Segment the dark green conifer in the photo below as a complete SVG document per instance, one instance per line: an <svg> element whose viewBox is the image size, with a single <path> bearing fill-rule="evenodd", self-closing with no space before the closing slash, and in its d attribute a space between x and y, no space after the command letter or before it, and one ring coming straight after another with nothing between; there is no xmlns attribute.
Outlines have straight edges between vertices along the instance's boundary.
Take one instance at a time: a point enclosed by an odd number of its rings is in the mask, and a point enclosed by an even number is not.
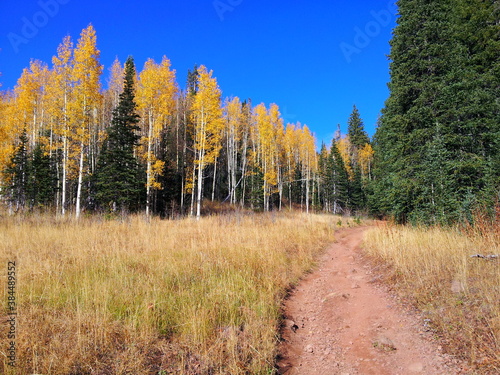
<svg viewBox="0 0 500 375"><path fill-rule="evenodd" d="M366 144L370 142L368 135L364 129L364 125L358 110L354 104L353 110L349 118L348 123L348 135L351 142L352 146L358 149L362 148Z"/></svg>
<svg viewBox="0 0 500 375"><path fill-rule="evenodd" d="M57 174L54 161L46 151L42 145L37 144L33 152L33 156L29 187L30 193L30 198L34 206L46 206L50 205L55 201L55 197L57 190Z"/></svg>
<svg viewBox="0 0 500 375"><path fill-rule="evenodd" d="M493 172L491 160L498 160L500 125L500 81L498 52L500 48L500 25L498 21L499 10L495 8L494 1L400 0L398 4L400 16L391 43L391 67L390 96L383 111L380 125L375 135L375 182L371 201L382 213L391 215L399 221L410 221L447 223L459 220L467 205L483 196L486 188L491 189L490 179L498 180L497 172Z"/></svg>
<svg viewBox="0 0 500 375"><path fill-rule="evenodd" d="M328 157L326 169L327 173L325 184L326 195L330 204L331 213L338 214L344 213L348 206L348 193L349 177L342 158L334 139Z"/></svg>
<svg viewBox="0 0 500 375"><path fill-rule="evenodd" d="M139 118L136 109L134 86L135 69L133 60L130 56L125 64L124 91L120 94L118 106L114 109L111 125L107 130L107 138L103 145L95 177L96 198L100 206L114 210L118 209L125 211L138 209L143 197L145 182L143 169L138 162L134 154L134 148L137 144L139 137L137 133Z"/></svg>
<svg viewBox="0 0 500 375"><path fill-rule="evenodd" d="M6 183L4 187L4 193L12 207L16 209L16 210L24 208L28 200L29 192L29 182L31 170L31 164L28 149L28 140L26 132L24 128L19 138L19 141L15 151L12 156L8 165L3 172Z"/></svg>

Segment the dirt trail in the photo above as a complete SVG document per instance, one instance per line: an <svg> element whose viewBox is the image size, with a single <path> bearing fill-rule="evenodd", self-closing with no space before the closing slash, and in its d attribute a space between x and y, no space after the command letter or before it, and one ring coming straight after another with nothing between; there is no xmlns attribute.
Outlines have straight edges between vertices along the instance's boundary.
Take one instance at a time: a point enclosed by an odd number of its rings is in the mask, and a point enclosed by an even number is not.
<svg viewBox="0 0 500 375"><path fill-rule="evenodd" d="M321 374L360 375L410 375L414 374L437 375L462 374L459 362L450 356L443 354L438 343L432 339L432 332L426 332L423 318L403 308L397 300L386 291L384 287L374 282L377 276L363 257L360 248L366 227L339 230L336 235L337 242L332 245L320 261L320 268L304 279L285 303L285 326L282 333L283 338L278 365L280 374L293 375Z"/></svg>

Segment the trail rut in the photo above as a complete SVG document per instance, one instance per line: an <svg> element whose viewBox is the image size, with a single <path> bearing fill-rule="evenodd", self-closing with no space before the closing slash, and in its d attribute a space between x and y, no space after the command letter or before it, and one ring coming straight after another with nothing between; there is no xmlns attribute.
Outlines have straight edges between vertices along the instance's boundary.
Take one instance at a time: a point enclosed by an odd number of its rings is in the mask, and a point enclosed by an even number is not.
<svg viewBox="0 0 500 375"><path fill-rule="evenodd" d="M405 307L379 283L375 282L377 276L368 262L363 257L360 247L366 227L357 227L337 231L337 239L320 260L318 269L306 277L292 293L285 306L285 323L282 329L282 342L277 364L279 374L294 375L333 374L348 375L410 375L414 374L441 375L465 374L458 359L443 353L441 347L426 327L424 319L415 312Z"/></svg>

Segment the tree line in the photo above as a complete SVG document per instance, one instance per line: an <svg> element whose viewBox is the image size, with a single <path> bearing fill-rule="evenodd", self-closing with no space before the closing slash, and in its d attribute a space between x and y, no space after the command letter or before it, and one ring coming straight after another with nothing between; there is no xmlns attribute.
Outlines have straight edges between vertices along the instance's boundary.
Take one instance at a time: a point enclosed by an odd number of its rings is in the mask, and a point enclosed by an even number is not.
<svg viewBox="0 0 500 375"><path fill-rule="evenodd" d="M133 58L129 58L123 66L117 59L111 67L106 90L101 87L103 68L100 63L95 30L90 24L81 34L75 48L69 36L64 38L52 60L52 67L34 59L23 72L13 90L2 92L0 111L1 132L0 157L2 167L2 196L12 211L49 207L64 215L69 210L78 217L82 211L132 211L143 210L148 214L170 215L175 214L201 215L203 200L219 201L259 210L266 210L300 207L307 211L321 209L339 213L366 208L362 185L371 178L373 151L356 107L350 120L354 141L338 136L329 151L324 145L321 153L316 152L316 140L308 127L300 124L284 124L277 104L253 106L251 100L241 101L238 97L224 99L213 72L201 65L188 72L185 89L181 90L176 81L176 74L166 56L159 64L149 58L141 71L137 73Z"/></svg>
<svg viewBox="0 0 500 375"><path fill-rule="evenodd" d="M481 208L494 217L500 198L500 7L498 0L398 0L399 14L391 42L389 94L372 141L367 135L358 109L354 107L348 122L348 134L342 136L338 130L330 145L316 148L316 140L307 126L284 123L277 105L253 104L250 99L224 98L212 71L201 65L188 72L185 88L180 90L167 57L159 63L149 59L138 74L131 58L123 65L116 60L110 70L107 89L101 87L102 68L92 25L83 30L75 48L69 37L64 38L50 67L36 60L23 72L14 90L2 92L0 103L0 158L3 199L12 210L49 207L63 214L70 209L77 217L82 210L119 211L145 210L148 214L201 216L204 199L265 211L292 208L327 211L338 214L365 213L405 222L447 225L459 221L473 222L474 212Z"/></svg>

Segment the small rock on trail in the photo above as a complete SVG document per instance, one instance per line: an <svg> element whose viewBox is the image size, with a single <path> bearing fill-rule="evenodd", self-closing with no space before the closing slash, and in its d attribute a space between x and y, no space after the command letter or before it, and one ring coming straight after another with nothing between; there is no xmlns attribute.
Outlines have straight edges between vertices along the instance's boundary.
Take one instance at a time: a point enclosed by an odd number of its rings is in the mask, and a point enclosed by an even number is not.
<svg viewBox="0 0 500 375"><path fill-rule="evenodd" d="M286 302L284 314L286 319L282 331L282 341L277 363L279 374L294 375L346 375L403 375L410 374L443 375L465 374L457 360L443 354L437 342L433 341L431 332L424 332L422 318L402 307L384 288L373 281L376 276L360 250L364 232L370 227L357 227L340 230L336 233L337 242L330 247L321 259L319 268L304 279Z"/></svg>

